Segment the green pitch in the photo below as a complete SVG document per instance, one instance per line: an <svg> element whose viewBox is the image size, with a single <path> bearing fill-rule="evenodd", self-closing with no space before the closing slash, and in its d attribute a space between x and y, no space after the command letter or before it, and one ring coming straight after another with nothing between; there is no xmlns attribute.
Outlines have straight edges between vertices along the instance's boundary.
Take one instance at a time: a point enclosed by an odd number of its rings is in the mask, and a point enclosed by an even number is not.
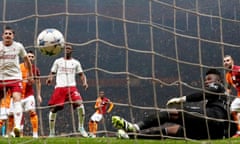
<svg viewBox="0 0 240 144"><path fill-rule="evenodd" d="M236 139L215 140L209 141L208 140L204 141L196 141L178 140L169 139L161 140L154 140L134 139L129 139L131 140L112 138L114 137L108 138L88 138L68 137L48 138L41 138L35 139L31 138L27 138L23 137L25 138L0 138L0 144L157 144L161 143L168 144L212 144L239 144L240 142L240 138Z"/></svg>

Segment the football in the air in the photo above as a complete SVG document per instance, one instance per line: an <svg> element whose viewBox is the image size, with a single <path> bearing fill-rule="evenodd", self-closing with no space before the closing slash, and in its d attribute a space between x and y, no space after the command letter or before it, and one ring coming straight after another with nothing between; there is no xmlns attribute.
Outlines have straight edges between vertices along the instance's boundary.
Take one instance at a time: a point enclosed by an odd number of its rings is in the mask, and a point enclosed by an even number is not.
<svg viewBox="0 0 240 144"><path fill-rule="evenodd" d="M58 30L54 28L47 28L40 32L37 37L37 48L39 48L40 52L44 55L53 56L58 55L62 50L64 46L65 40L63 34Z"/></svg>

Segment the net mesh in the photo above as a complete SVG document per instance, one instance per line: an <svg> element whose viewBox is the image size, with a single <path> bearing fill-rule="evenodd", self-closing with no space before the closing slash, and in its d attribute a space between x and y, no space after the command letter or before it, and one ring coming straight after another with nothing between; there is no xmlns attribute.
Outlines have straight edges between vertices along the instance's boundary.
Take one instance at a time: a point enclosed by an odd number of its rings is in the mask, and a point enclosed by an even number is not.
<svg viewBox="0 0 240 144"><path fill-rule="evenodd" d="M57 0L59 1L31 0L0 0L1 5L0 18L0 26L8 25L14 28L16 32L16 41L21 41L28 50L34 50L37 57L35 64L39 67L41 71L42 91L43 103L37 105L40 126L39 133L42 137L49 135L48 122L48 116L49 108L47 104L54 86L46 86L45 81L54 60L61 55L49 57L43 55L35 47L37 35L42 30L46 28L55 28L59 30L64 34L66 41L70 42L74 47L74 51L73 56L81 62L88 79L89 89L85 92L79 83L78 87L83 98L86 112L85 129L88 130L87 124L90 117L94 112L94 105L99 89L104 89L107 96L116 105L110 114L106 115L104 119L99 125L98 136L114 136L115 130L111 124L111 115L118 115L123 116L131 122L135 122L152 113L156 110L165 109L165 105L168 99L173 97L180 96L202 89L204 81L204 75L207 68L217 68L223 72L222 61L224 55L229 54L233 56L236 62L240 60L238 56L239 48L239 9L240 4L239 0L148 0L106 0ZM69 105L65 105L65 109L57 113L56 130L57 135L73 135L77 134L77 116ZM26 118L24 131L25 135L31 135L31 127L28 118Z"/></svg>

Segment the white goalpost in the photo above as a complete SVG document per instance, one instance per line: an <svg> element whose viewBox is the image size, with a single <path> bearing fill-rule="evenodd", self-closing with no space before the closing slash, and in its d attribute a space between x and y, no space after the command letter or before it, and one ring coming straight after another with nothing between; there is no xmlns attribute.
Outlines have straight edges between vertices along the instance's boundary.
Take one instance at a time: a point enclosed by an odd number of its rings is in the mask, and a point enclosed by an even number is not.
<svg viewBox="0 0 240 144"><path fill-rule="evenodd" d="M240 43L239 30L240 17L239 13L240 5L240 0L134 0L60 0L56 1L36 0L0 0L0 27L11 26L16 32L16 41L21 41L27 50L34 50L36 57L35 65L39 67L41 72L42 92L43 102L37 105L37 109L39 118L39 136L49 136L48 116L49 110L48 102L55 85L48 86L44 83L50 71L51 65L56 58L63 56L63 53L56 56L48 56L41 54L39 50L35 47L37 35L44 29L49 28L56 28L64 34L65 40L73 45L73 57L80 61L88 80L89 87L86 92L78 80L78 87L83 99L86 113L84 127L88 132L88 122L91 116L95 111L94 106L99 90L103 89L110 100L114 103L114 107L111 113L105 115L104 119L100 122L97 133L98 137L107 136L111 137L115 136L117 130L111 125L111 116L116 115L122 116L131 122L136 122L160 110L167 108L166 103L170 98L183 96L203 89L205 73L209 68L214 68L220 70L224 79L223 56L228 54L233 56L237 64L240 63L239 52ZM77 118L77 114L67 102L63 110L57 113L56 130L57 136L79 136ZM25 114L25 120L24 135L31 136L32 131L31 124L29 121L28 114ZM231 98L235 97L236 93L233 89L234 92ZM189 106L198 106L193 103Z"/></svg>

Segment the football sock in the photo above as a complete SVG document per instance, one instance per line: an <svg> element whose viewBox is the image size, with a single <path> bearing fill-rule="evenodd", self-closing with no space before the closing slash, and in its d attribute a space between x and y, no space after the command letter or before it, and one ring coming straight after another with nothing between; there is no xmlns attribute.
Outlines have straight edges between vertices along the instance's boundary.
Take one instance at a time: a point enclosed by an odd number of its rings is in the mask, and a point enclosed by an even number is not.
<svg viewBox="0 0 240 144"><path fill-rule="evenodd" d="M20 132L20 136L23 136L24 123L24 118L25 120L24 116L24 112L21 120Z"/></svg>
<svg viewBox="0 0 240 144"><path fill-rule="evenodd" d="M98 129L98 123L97 122L93 122L93 134L97 134L96 133Z"/></svg>
<svg viewBox="0 0 240 144"><path fill-rule="evenodd" d="M88 126L90 134L91 133L93 133L93 121L89 121Z"/></svg>
<svg viewBox="0 0 240 144"><path fill-rule="evenodd" d="M30 115L30 119L32 126L34 134L35 133L39 132L38 131L38 117L36 113L37 112L31 112Z"/></svg>
<svg viewBox="0 0 240 144"><path fill-rule="evenodd" d="M54 135L55 133L55 129L56 115L58 114L51 112L49 112L49 124L50 136L51 134Z"/></svg>
<svg viewBox="0 0 240 144"><path fill-rule="evenodd" d="M14 119L13 115L10 115L8 118L7 124L7 128L6 133L8 134L12 131L14 124Z"/></svg>
<svg viewBox="0 0 240 144"><path fill-rule="evenodd" d="M7 125L3 124L1 129L2 131L2 136L5 136L6 132L6 126Z"/></svg>
<svg viewBox="0 0 240 144"><path fill-rule="evenodd" d="M239 112L235 115L237 115L237 131L238 129L237 133L240 134L240 113Z"/></svg>
<svg viewBox="0 0 240 144"><path fill-rule="evenodd" d="M83 105L82 105L78 107L77 106L77 110L79 122L79 128L82 128L84 124L85 116L85 110Z"/></svg>
<svg viewBox="0 0 240 144"><path fill-rule="evenodd" d="M21 126L21 122L23 113L22 112L22 107L21 102L17 101L18 102L14 102L14 119L15 127L19 128L20 130Z"/></svg>

